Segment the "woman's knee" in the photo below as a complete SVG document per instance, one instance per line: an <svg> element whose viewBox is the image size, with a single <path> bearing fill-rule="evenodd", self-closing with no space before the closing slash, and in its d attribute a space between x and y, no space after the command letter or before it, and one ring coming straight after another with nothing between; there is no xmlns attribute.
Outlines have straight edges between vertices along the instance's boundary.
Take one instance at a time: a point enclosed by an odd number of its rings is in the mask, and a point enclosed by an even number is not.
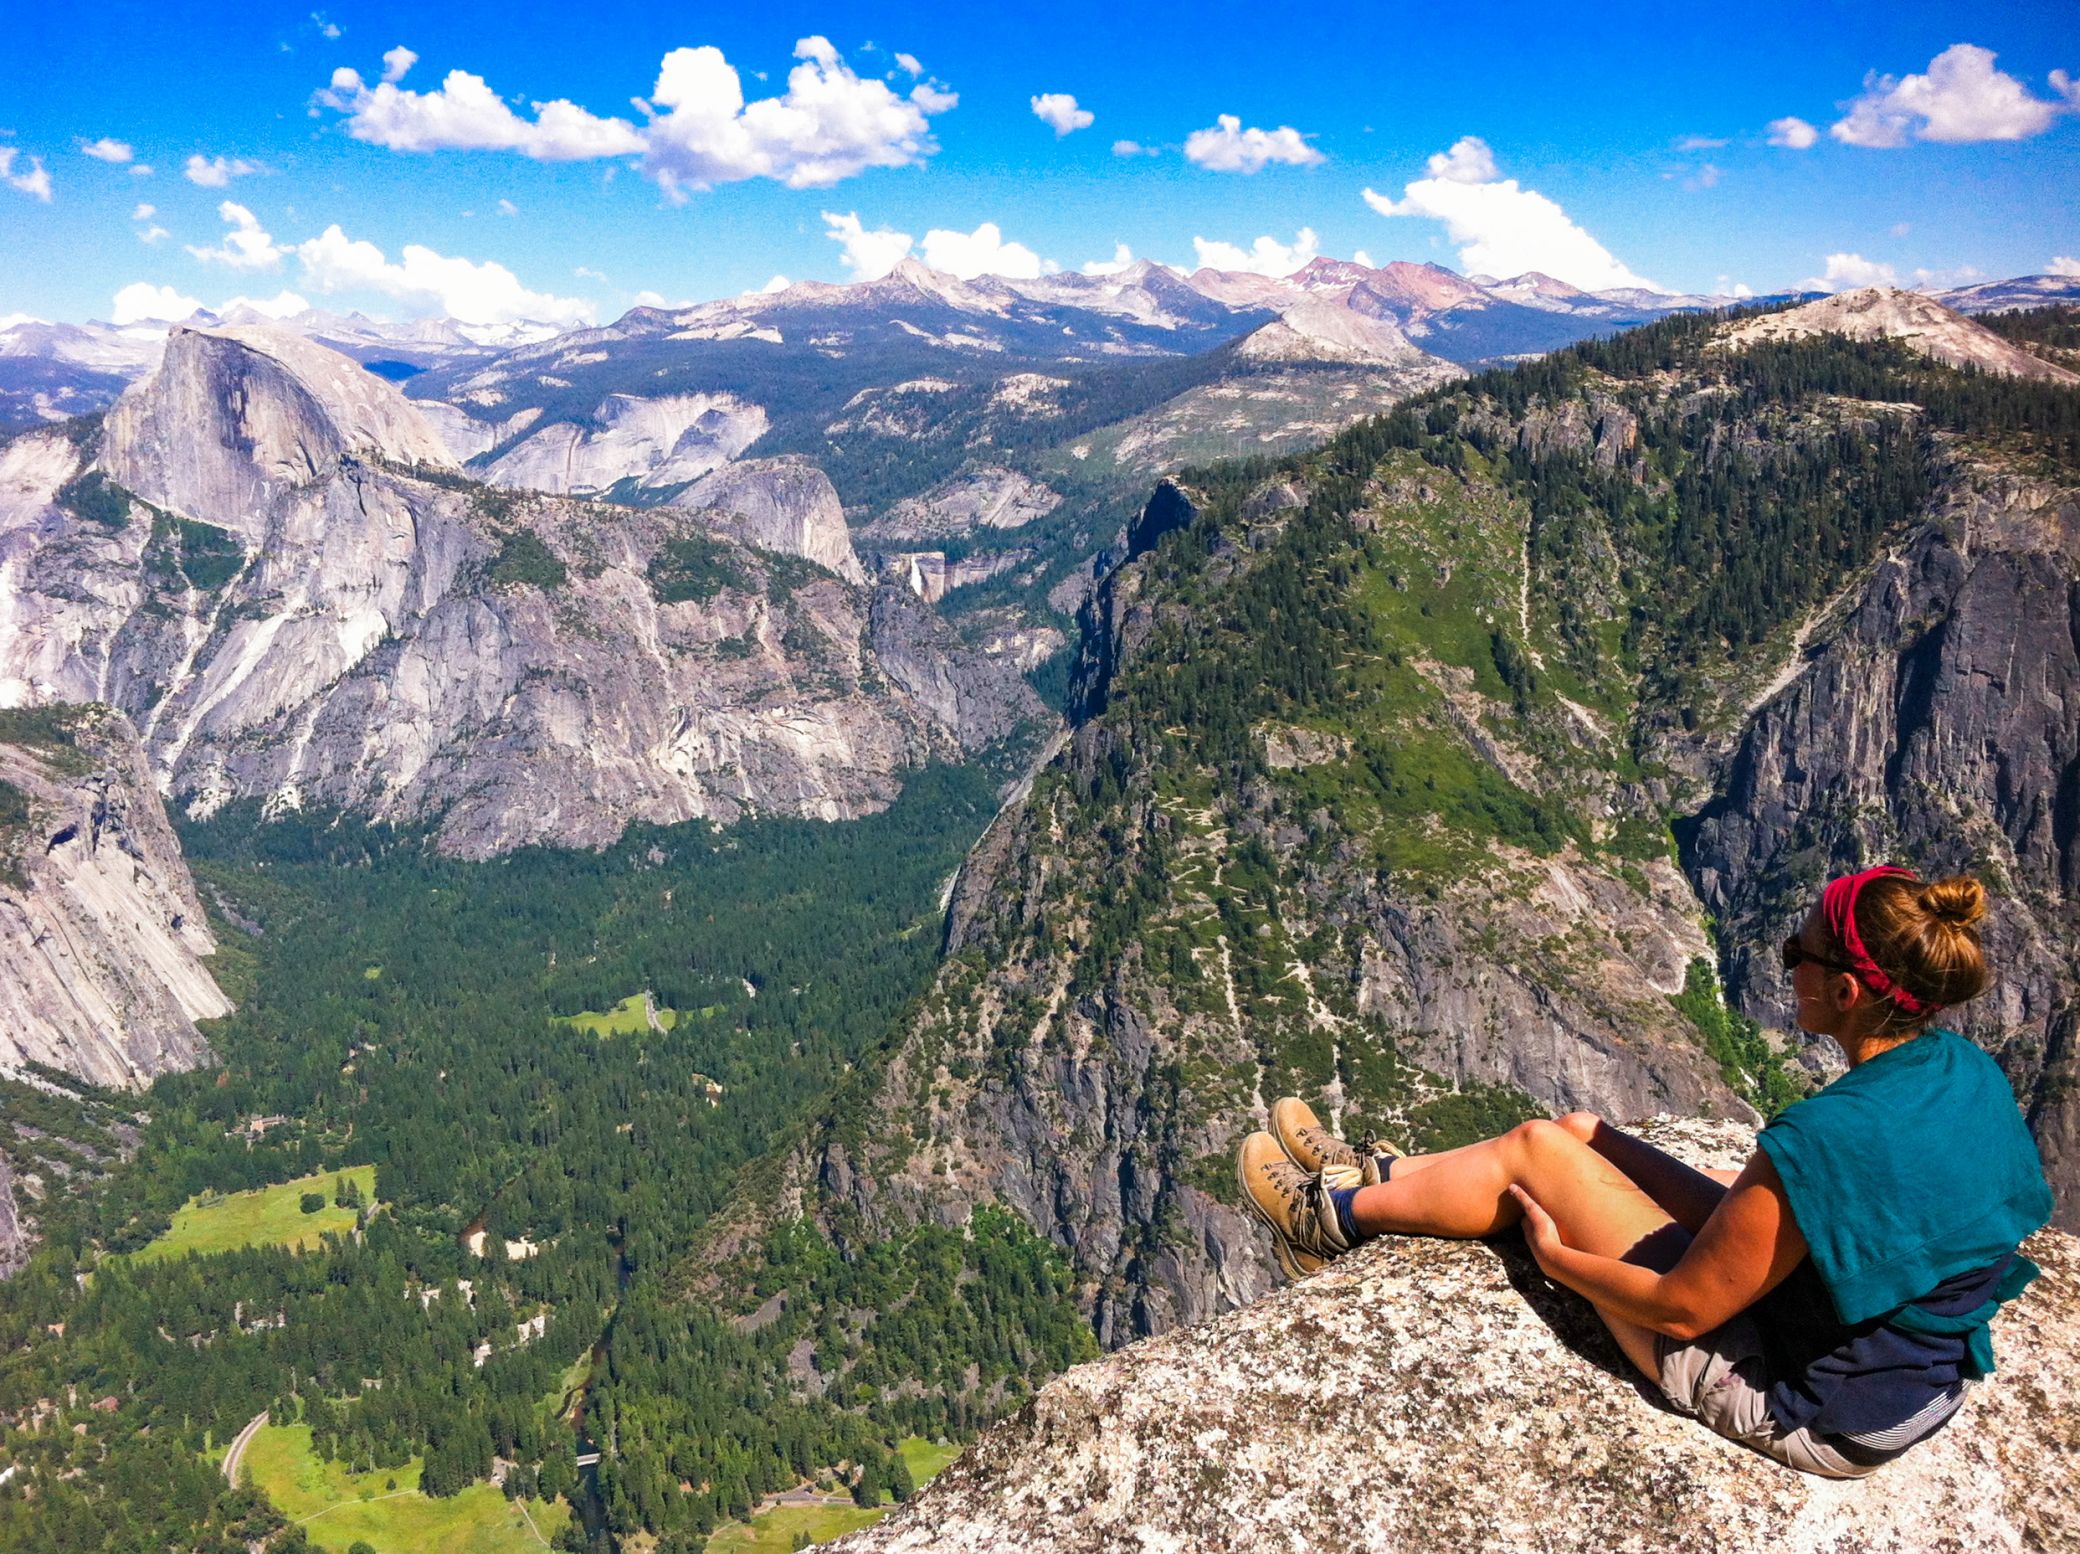
<svg viewBox="0 0 2080 1554"><path fill-rule="evenodd" d="M1556 1124L1580 1142L1587 1144L1592 1142L1597 1129L1601 1126L1602 1120L1598 1114L1588 1111L1573 1111L1556 1119Z"/></svg>
<svg viewBox="0 0 2080 1554"><path fill-rule="evenodd" d="M1540 1118L1529 1120L1518 1125L1503 1136L1503 1141L1520 1163L1551 1157L1557 1151L1572 1150L1584 1142L1561 1122Z"/></svg>

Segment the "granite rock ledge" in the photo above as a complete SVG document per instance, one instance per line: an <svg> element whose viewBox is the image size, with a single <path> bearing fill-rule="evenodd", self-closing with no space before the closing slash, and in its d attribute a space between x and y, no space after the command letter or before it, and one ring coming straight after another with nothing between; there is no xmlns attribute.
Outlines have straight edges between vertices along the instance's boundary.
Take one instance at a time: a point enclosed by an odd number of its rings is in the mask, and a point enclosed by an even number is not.
<svg viewBox="0 0 2080 1554"><path fill-rule="evenodd" d="M1833 1482L1805 1477L1717 1437L1647 1396L1584 1302L1544 1280L1514 1235L1492 1244L1383 1238L1296 1286L1069 1371L987 1435L913 1501L876 1526L829 1546L853 1554L1027 1550L1197 1554L1201 1551L1595 1551L1877 1554L2080 1548L2080 1241L2045 1231L2027 1245L2045 1275L1995 1323L1999 1373L1975 1388L1958 1420L1931 1442L1866 1481ZM1733 1123L1662 1120L1642 1130L1664 1148L1702 1166L1734 1165L1753 1136Z"/></svg>

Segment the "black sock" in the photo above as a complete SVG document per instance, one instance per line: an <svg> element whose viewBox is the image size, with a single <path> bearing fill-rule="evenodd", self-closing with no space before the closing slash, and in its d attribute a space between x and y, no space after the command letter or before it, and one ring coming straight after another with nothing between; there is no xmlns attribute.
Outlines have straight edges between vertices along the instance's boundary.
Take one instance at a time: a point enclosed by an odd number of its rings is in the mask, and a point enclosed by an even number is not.
<svg viewBox="0 0 2080 1554"><path fill-rule="evenodd" d="M1391 1169L1397 1157L1385 1154L1379 1154L1374 1157L1378 1169L1380 1182L1385 1183L1390 1179Z"/></svg>
<svg viewBox="0 0 2080 1554"><path fill-rule="evenodd" d="M1330 1188L1328 1194L1336 1216L1339 1229L1348 1243L1354 1245L1361 1239L1353 1218L1353 1204L1359 1188Z"/></svg>

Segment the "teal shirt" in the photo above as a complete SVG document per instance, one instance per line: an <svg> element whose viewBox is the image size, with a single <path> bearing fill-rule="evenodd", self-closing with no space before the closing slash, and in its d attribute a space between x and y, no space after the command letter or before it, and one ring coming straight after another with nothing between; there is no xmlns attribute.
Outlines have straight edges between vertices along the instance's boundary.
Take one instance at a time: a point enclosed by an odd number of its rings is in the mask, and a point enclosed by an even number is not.
<svg viewBox="0 0 2080 1554"><path fill-rule="evenodd" d="M1785 1109L1757 1138L1776 1169L1814 1265L1844 1325L1881 1317L1903 1329L1963 1334L1978 1372L1994 1368L1986 1322L2037 1274L2036 1266L2020 1256L1992 1299L1962 1318L1937 1318L1912 1307L1945 1279L1999 1261L2048 1220L2054 1204L2037 1154L2004 1074L1987 1054L1954 1032L1935 1028L1854 1068L1816 1094Z"/></svg>

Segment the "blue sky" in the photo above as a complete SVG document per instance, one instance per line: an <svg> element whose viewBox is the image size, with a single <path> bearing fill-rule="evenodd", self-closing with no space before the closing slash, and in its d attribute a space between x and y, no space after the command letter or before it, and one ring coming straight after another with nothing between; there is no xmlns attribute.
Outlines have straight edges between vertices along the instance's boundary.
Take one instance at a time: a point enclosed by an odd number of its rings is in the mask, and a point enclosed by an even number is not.
<svg viewBox="0 0 2080 1554"><path fill-rule="evenodd" d="M952 269L1076 268L1127 252L1190 268L1203 258L1272 268L1312 253L1437 261L1458 269L1545 269L1582 284L1646 281L1676 291L2026 274L2080 259L2080 80L2080 37L2070 4L1753 6L1738 16L1677 7L1362 6L1035 7L482 5L177 6L13 7L0 73L0 315L106 319L127 287L131 304L293 295L325 307L610 319L645 294L674 301L726 295L784 277L833 280L874 272L905 250ZM727 102L733 73L749 110Z"/></svg>

